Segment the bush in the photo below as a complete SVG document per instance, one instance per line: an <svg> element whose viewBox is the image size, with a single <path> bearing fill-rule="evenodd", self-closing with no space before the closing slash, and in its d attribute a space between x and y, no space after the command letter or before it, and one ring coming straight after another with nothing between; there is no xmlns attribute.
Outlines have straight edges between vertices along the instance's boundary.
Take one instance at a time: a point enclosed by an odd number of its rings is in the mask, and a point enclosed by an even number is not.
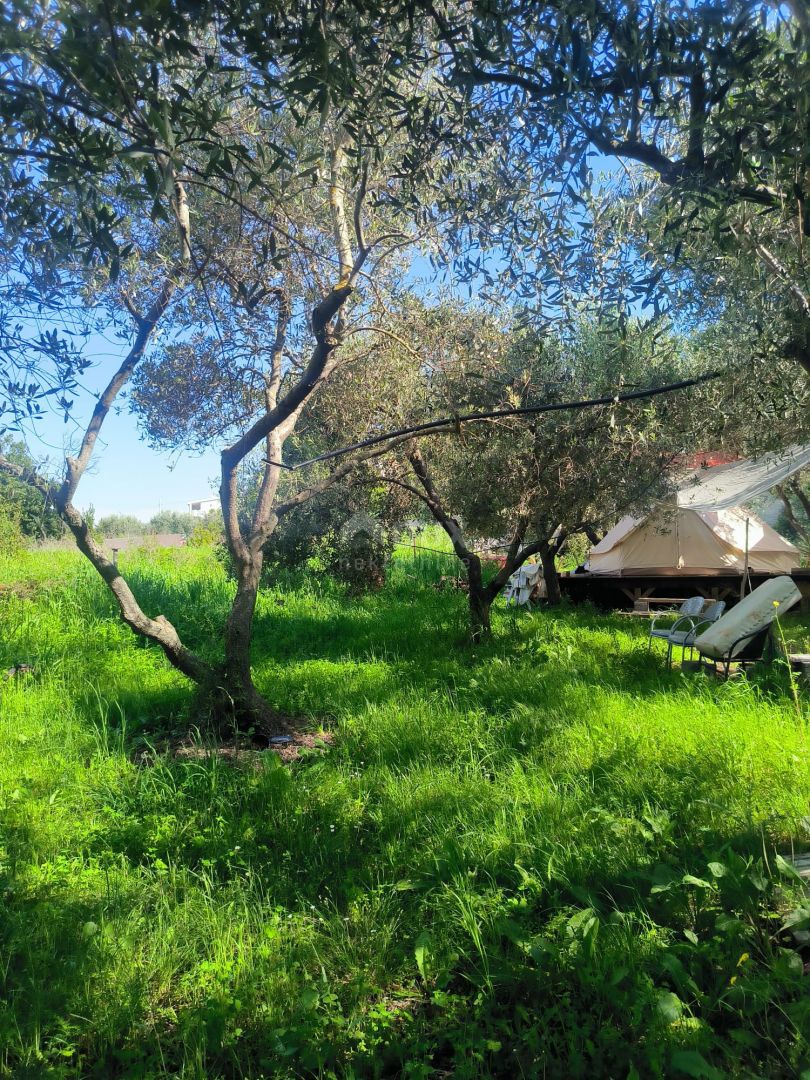
<svg viewBox="0 0 810 1080"><path fill-rule="evenodd" d="M559 570L573 570L587 561L592 544L584 533L575 533L567 538L563 546L558 562Z"/></svg>
<svg viewBox="0 0 810 1080"><path fill-rule="evenodd" d="M23 537L40 540L48 538L58 538L64 535L64 525L53 507L40 492L23 481L5 474L0 474L0 513L9 514L16 525L16 529ZM27 468L33 467L35 463L22 442L0 437L0 453L14 464ZM4 526L4 532L9 526Z"/></svg>
<svg viewBox="0 0 810 1080"><path fill-rule="evenodd" d="M336 578L346 584L353 593L380 588L385 582L386 570L393 548L393 534L376 519L365 513L356 513L338 530L325 539L327 569Z"/></svg>
<svg viewBox="0 0 810 1080"><path fill-rule="evenodd" d="M356 594L382 587L385 583L387 570L395 540L394 530L385 527L375 518L359 511L350 517L340 528L331 528L320 536L309 528L310 522L305 520L296 527L279 530L265 548L265 561L262 574L262 584L268 584L280 571L303 569L326 572L338 581L348 586L351 593ZM219 535L204 542L215 543L214 556L231 579L235 577L232 561L227 545ZM194 544L193 536L188 542L190 546Z"/></svg>
<svg viewBox="0 0 810 1080"><path fill-rule="evenodd" d="M221 519L212 521L204 520L197 522L186 539L187 547L210 547L216 545L222 545L223 532Z"/></svg>
<svg viewBox="0 0 810 1080"><path fill-rule="evenodd" d="M100 518L97 524L97 530L104 538L134 536L142 536L146 532L147 526L135 516L128 514L111 514Z"/></svg>
<svg viewBox="0 0 810 1080"><path fill-rule="evenodd" d="M283 518L265 547L265 559L269 572L273 567L322 569L357 593L381 587L385 583L387 569L407 506L398 491L355 479L352 483L337 484Z"/></svg>
<svg viewBox="0 0 810 1080"><path fill-rule="evenodd" d="M0 556L11 558L16 557L25 549L25 539L22 532L19 518L9 507L0 507Z"/></svg>

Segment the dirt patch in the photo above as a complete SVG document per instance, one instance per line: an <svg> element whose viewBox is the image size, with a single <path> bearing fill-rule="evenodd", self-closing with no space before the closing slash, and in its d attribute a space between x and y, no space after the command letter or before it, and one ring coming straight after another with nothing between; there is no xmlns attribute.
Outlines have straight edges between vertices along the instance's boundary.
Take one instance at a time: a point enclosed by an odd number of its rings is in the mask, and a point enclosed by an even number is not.
<svg viewBox="0 0 810 1080"><path fill-rule="evenodd" d="M334 743L334 734L326 732L300 732L285 737L291 741L283 743L271 743L269 749L280 757L284 763L293 761L305 751L324 752Z"/></svg>
<svg viewBox="0 0 810 1080"><path fill-rule="evenodd" d="M325 753L334 742L334 735L327 731L292 731L269 741L266 737L242 738L236 740L205 744L187 741L157 745L157 751L179 760L203 760L213 757L239 765L258 768L268 753L276 755L285 765L295 761L304 753ZM136 760L141 764L150 764L153 755L147 750L136 755Z"/></svg>

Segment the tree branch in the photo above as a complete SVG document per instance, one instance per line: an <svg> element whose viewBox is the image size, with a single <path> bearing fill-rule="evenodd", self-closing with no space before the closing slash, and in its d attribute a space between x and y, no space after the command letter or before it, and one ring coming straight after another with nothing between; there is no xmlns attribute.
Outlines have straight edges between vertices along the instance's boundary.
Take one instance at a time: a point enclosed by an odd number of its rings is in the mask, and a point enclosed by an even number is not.
<svg viewBox="0 0 810 1080"><path fill-rule="evenodd" d="M446 511L436 489L426 463L417 447L407 453L408 460L425 493L425 502L437 522L447 534L450 539L456 554L468 568L475 563L481 564L478 555L468 547L460 523Z"/></svg>
<svg viewBox="0 0 810 1080"><path fill-rule="evenodd" d="M168 306L176 286L176 278L169 274L147 316L139 316L132 310L138 329L133 345L122 363L98 399L83 437L77 457L67 457L65 478L53 501L60 511L71 503L81 479L91 458L99 433L106 418L119 393L131 377L158 323Z"/></svg>
<svg viewBox="0 0 810 1080"><path fill-rule="evenodd" d="M274 512L276 517L280 519L296 507L327 490L350 473L360 465L383 456L409 441L410 437L401 439L391 444L359 456L345 463L324 479L303 489L290 499L276 507Z"/></svg>

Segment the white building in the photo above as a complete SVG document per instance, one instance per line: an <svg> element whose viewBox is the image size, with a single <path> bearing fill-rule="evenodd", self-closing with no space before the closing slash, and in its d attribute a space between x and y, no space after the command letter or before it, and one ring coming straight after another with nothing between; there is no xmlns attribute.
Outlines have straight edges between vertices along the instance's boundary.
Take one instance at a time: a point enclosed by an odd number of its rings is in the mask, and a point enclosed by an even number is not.
<svg viewBox="0 0 810 1080"><path fill-rule="evenodd" d="M194 501L188 503L189 512L194 515L202 517L206 515L211 511L219 508L219 499L214 497L209 497Z"/></svg>

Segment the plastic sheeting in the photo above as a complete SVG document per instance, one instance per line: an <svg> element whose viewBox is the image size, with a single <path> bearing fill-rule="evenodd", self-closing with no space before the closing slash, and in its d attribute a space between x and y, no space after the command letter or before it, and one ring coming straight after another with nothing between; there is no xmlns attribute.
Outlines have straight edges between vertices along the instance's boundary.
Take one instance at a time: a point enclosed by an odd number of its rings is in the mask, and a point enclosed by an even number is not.
<svg viewBox="0 0 810 1080"><path fill-rule="evenodd" d="M776 453L701 470L695 473L690 481L682 485L677 493L677 502L679 506L698 511L715 511L743 505L781 483L795 472L810 466L810 445L794 445Z"/></svg>

